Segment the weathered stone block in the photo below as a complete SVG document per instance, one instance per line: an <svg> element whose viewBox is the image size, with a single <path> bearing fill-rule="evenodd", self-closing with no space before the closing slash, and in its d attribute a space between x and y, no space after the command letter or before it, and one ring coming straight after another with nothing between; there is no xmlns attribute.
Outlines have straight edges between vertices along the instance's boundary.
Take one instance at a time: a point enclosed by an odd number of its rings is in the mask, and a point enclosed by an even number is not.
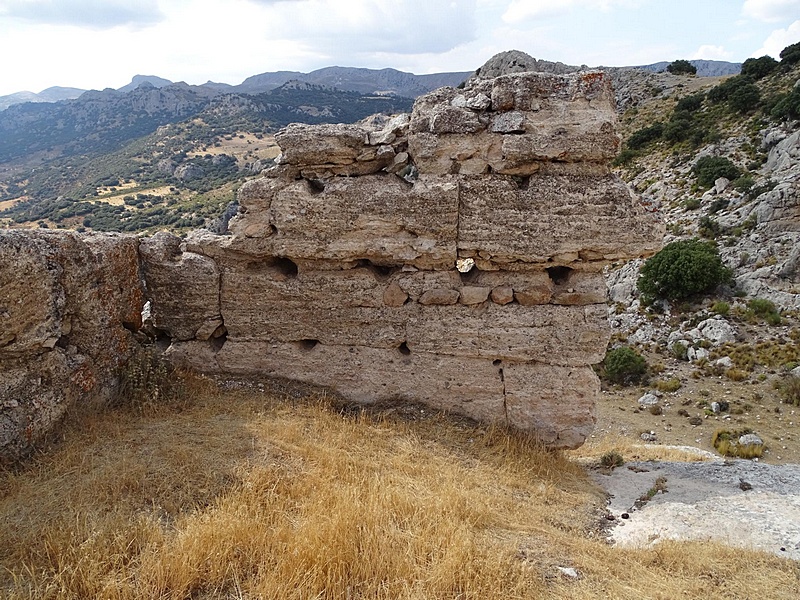
<svg viewBox="0 0 800 600"><path fill-rule="evenodd" d="M501 177L487 178L473 177L463 178L461 182L461 209L459 223L459 257L474 257L480 266L482 260L500 266L518 262L546 265L591 260L605 260L653 254L657 249L664 227L663 222L635 201L626 185L614 175L597 176L535 175L523 182Z"/></svg>
<svg viewBox="0 0 800 600"><path fill-rule="evenodd" d="M466 357L477 357L523 361L538 361L549 364L571 366L593 364L602 361L610 335L605 305L577 306L563 306L545 305L525 307L515 303L504 306L490 303L474 307L459 305L453 307L414 305L408 308L408 320L405 327L407 344L412 350L424 352Z"/></svg>
<svg viewBox="0 0 800 600"><path fill-rule="evenodd" d="M151 312L154 326L165 331L175 340L189 340L198 336L207 340L222 322L220 311L220 274L214 259L194 253L181 251L181 239L164 231L149 238L142 239L140 249L144 273L147 283L147 292L151 302Z"/></svg>
<svg viewBox="0 0 800 600"><path fill-rule="evenodd" d="M247 189L246 210L255 203L267 207L267 213L251 216L249 212L232 222L229 229L237 235L263 238L272 255L289 257L293 259L344 260L368 259L378 264L412 264L422 268L448 268L454 265L458 215L458 185L454 178L433 178L421 177L412 185L393 175L386 174L351 178L336 178L322 182L298 181L259 186L258 191L270 196L253 202L254 189Z"/></svg>
<svg viewBox="0 0 800 600"><path fill-rule="evenodd" d="M502 367L505 387L506 408L509 424L513 427L534 433L546 446L558 448L575 448L583 444L593 430L596 421L595 408L601 384L589 366L569 367L548 366L535 363L503 363Z"/></svg>

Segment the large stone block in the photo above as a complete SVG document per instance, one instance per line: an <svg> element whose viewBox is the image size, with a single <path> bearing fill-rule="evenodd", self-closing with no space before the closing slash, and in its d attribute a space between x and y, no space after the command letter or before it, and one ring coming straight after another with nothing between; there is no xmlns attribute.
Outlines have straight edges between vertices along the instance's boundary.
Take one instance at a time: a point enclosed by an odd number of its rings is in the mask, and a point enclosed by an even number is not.
<svg viewBox="0 0 800 600"><path fill-rule="evenodd" d="M4 230L0 232L0 371L4 375L0 379L0 462L20 457L52 430L70 406L77 402L86 405L106 399L114 392L118 371L137 347L132 332L140 328L143 299L139 273L138 242L136 237L101 234L81 235L71 232Z"/></svg>
<svg viewBox="0 0 800 600"><path fill-rule="evenodd" d="M542 266L594 261L608 261L649 255L658 250L664 230L663 221L636 201L625 184L614 175L592 176L541 174L522 180L506 177L467 177L462 180L458 244L460 257L473 257L482 268L505 267L514 263L534 263Z"/></svg>
<svg viewBox="0 0 800 600"><path fill-rule="evenodd" d="M357 346L252 341L248 342L229 340L216 356L220 370L235 374L279 377L331 388L349 400L369 404L382 401L406 401L423 403L433 407L489 422L505 422L503 386L497 367L487 360L467 359L409 351L404 348L386 349Z"/></svg>
<svg viewBox="0 0 800 600"><path fill-rule="evenodd" d="M602 361L610 335L606 305L574 306L557 306L553 305L523 306L517 303L500 306L493 302L475 307L459 305L450 307L412 305L406 327L406 341L410 350L455 356L522 361L536 361L548 364L572 366L592 364Z"/></svg>
<svg viewBox="0 0 800 600"><path fill-rule="evenodd" d="M354 178L338 177L324 181L273 182L248 189L244 213L231 222L231 231L238 236L259 238L272 255L297 259L347 261L366 259L378 264L412 264L422 268L451 268L455 262L458 213L458 185L454 178L420 178L412 184L393 175L385 174ZM261 206L267 213L251 214L251 205ZM254 199L256 189L269 197Z"/></svg>
<svg viewBox="0 0 800 600"><path fill-rule="evenodd" d="M181 239L165 232L160 232L152 237L143 239L140 247L142 266L147 283L147 293L151 303L151 313L154 327L166 331L174 340L191 340L199 335L206 339L223 324L220 312L220 274L216 263L212 258L181 250Z"/></svg>
<svg viewBox="0 0 800 600"><path fill-rule="evenodd" d="M505 389L506 409L510 426L521 430L534 432L541 441L549 447L562 448L575 448L583 444L593 430L596 421L595 408L600 388L599 380L589 366L570 367L559 367L528 363L507 363L502 364Z"/></svg>

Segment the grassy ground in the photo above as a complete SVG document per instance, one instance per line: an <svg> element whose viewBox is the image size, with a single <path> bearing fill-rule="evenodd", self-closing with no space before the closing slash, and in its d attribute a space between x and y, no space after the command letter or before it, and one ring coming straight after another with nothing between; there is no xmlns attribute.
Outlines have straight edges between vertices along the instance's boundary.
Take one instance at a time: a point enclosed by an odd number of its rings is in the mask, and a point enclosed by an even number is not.
<svg viewBox="0 0 800 600"><path fill-rule="evenodd" d="M322 397L298 398L284 392L253 387L223 392L205 382L189 381L186 396L193 401L140 413L123 407L95 416L73 418L57 446L17 471L0 476L0 598L522 598L788 598L800 593L797 564L776 557L707 543L665 543L648 550L620 550L606 545L600 524L604 499L575 459L541 450L528 438L412 407L367 411L344 410ZM576 568L579 578L565 577L557 567Z"/></svg>

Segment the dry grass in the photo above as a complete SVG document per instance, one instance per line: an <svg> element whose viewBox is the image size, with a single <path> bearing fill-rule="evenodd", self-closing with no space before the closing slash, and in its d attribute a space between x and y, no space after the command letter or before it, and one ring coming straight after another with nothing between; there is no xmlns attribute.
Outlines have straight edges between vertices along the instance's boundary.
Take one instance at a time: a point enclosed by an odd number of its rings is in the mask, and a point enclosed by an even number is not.
<svg viewBox="0 0 800 600"><path fill-rule="evenodd" d="M709 456L686 447L664 445L644 444L639 441L619 435L607 435L595 440L591 440L576 450L570 451L566 454L573 459L585 463L595 462L600 463L602 456L611 452L615 452L621 455L625 462L636 461L665 461L688 462L702 462L709 460Z"/></svg>
<svg viewBox="0 0 800 600"><path fill-rule="evenodd" d="M595 532L594 523L602 498L581 468L561 455L544 452L525 437L435 415L412 419L397 413L343 413L322 399L294 401L256 392L220 392L195 381L188 393L195 403L142 416L120 410L82 421L68 429L62 446L15 473L3 473L0 488L0 598L633 598L786 598L798 593L797 566L787 560L709 543L665 543L646 551L609 548ZM556 566L572 566L580 572L581 580L561 579Z"/></svg>

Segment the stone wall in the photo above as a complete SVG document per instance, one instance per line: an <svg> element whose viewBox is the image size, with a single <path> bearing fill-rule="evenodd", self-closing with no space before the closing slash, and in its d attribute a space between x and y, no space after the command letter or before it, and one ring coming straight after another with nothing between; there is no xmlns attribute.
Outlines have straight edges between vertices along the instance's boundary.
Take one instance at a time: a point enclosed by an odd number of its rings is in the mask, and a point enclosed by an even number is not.
<svg viewBox="0 0 800 600"><path fill-rule="evenodd" d="M138 239L129 236L24 230L1 230L0 235L0 463L19 457L57 425L70 407L78 403L85 405L110 400L115 391L116 376L136 348L133 332L140 328L144 297L139 275Z"/></svg>
<svg viewBox="0 0 800 600"><path fill-rule="evenodd" d="M660 245L664 223L643 208L607 166L619 148L610 82L601 71L569 74L515 73L490 79L471 79L463 89L443 88L418 99L411 115L375 118L356 125L290 126L276 136L283 152L277 166L241 188L239 212L225 236L197 230L183 240L164 232L149 238L12 231L0 232L0 368L0 455L16 456L48 430L72 403L109 396L120 366L131 354L144 300L150 300L148 329L171 341L166 356L176 364L213 374L286 378L329 387L355 402L411 401L532 432L552 448L577 447L592 431L599 383L590 366L602 360L609 337L602 268L610 262L653 254Z"/></svg>
<svg viewBox="0 0 800 600"><path fill-rule="evenodd" d="M469 82L464 89L443 88L418 99L412 114L353 125L291 126L276 136L283 152L278 165L240 190L240 212L231 222L228 237L195 231L183 243L164 234L141 242L155 325L174 339L167 355L174 361L205 372L276 376L327 386L355 402L408 400L533 432L551 447L578 447L592 431L599 383L590 366L602 360L609 339L603 266L613 261L649 255L658 249L663 232L661 220L641 207L624 184L608 170L608 162L618 151L612 90L603 72L568 74L520 73Z"/></svg>

